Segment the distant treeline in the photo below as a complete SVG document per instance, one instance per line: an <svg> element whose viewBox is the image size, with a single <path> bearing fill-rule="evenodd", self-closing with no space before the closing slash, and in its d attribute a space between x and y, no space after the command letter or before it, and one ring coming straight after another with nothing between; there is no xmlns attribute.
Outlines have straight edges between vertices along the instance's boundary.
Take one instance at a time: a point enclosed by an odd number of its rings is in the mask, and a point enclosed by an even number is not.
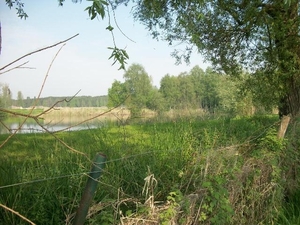
<svg viewBox="0 0 300 225"><path fill-rule="evenodd" d="M50 107L56 104L57 107L97 107L106 106L107 104L107 100L108 100L107 96L93 96L95 97L89 96L77 96L73 98L71 97L47 97L38 99L38 102L35 104L36 98L28 98L20 100L12 100L12 104L13 106L26 108L35 105L39 106Z"/></svg>

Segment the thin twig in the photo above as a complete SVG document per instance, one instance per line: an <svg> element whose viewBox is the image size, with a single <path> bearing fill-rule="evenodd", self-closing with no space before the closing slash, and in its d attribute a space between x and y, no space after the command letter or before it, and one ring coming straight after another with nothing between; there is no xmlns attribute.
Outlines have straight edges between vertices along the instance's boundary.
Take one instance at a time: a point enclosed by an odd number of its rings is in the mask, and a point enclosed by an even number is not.
<svg viewBox="0 0 300 225"><path fill-rule="evenodd" d="M55 133L50 131L44 126L40 123L38 119L35 120L38 125L48 133L51 135L57 140L64 146L68 148L70 150L78 154L85 156L88 160L89 161L91 161L87 155L87 154L84 153L73 148L63 141L58 137L57 137Z"/></svg>
<svg viewBox="0 0 300 225"><path fill-rule="evenodd" d="M65 45L64 41L59 43L64 43L60 48L57 52L48 68L48 69L43 82L37 98L33 105L33 107L31 108L29 113L27 117L25 117L25 118L16 130L9 135L4 141L4 142L1 143L0 148L1 149L8 141L9 140L20 130L27 120L28 118L32 117L31 115L36 106L37 103L40 98L42 92L46 81L50 70L57 56L61 50L64 46ZM36 118L32 118L36 121L38 121L38 119ZM68 39L69 40L75 36L72 37ZM50 48L48 47L47 47L43 49Z"/></svg>
<svg viewBox="0 0 300 225"><path fill-rule="evenodd" d="M136 43L133 39L129 38L122 30L119 26L116 18L115 10L113 9L111 1L107 1L110 3L112 9L114 21L118 29L124 37L125 37L129 40L134 43Z"/></svg>
<svg viewBox="0 0 300 225"><path fill-rule="evenodd" d="M5 73L9 72L15 69L36 69L33 67L24 67L22 66L26 64L30 61L27 61L19 65L7 70L3 72L0 72L0 76L1 75Z"/></svg>
<svg viewBox="0 0 300 225"><path fill-rule="evenodd" d="M8 110L4 108L0 108L1 113L2 112L16 116L26 117L34 119L38 116L36 116L30 114L26 114L22 113L9 110Z"/></svg>
<svg viewBox="0 0 300 225"><path fill-rule="evenodd" d="M33 54L43 51L47 49L52 48L58 45L66 42L74 38L80 34L77 34L67 39L54 44L50 46L45 47L29 53L24 55L10 63L1 68L0 67L0 71L17 62L18 61L19 61L24 58Z"/></svg>
<svg viewBox="0 0 300 225"><path fill-rule="evenodd" d="M49 108L36 116L37 117L39 117L43 115L44 114L45 114L53 109L54 109L54 107L58 104L62 102L67 102L67 103L69 102L78 95L81 90L80 90L75 93L77 94L75 94L69 99L65 98L56 102Z"/></svg>
<svg viewBox="0 0 300 225"><path fill-rule="evenodd" d="M101 113L89 118L75 124L63 129L56 131L54 131L55 133L64 131L70 129L70 128L78 126L92 120L102 116L109 113L110 112L119 107L121 107L119 106L123 104L124 103L120 103L120 104L106 111Z"/></svg>
<svg viewBox="0 0 300 225"><path fill-rule="evenodd" d="M19 212L15 211L12 209L0 203L0 206L4 208L4 209L9 211L18 216L22 219L33 225L37 225L25 217L20 214Z"/></svg>
<svg viewBox="0 0 300 225"><path fill-rule="evenodd" d="M51 69L53 64L61 50L65 45L67 43L64 43L59 49L53 58L49 66L45 77L44 76L44 80L40 89L40 91L36 100L34 104L36 107L36 104L39 100L41 95L44 88L44 86L49 75L49 73ZM33 112L34 107L32 110Z"/></svg>

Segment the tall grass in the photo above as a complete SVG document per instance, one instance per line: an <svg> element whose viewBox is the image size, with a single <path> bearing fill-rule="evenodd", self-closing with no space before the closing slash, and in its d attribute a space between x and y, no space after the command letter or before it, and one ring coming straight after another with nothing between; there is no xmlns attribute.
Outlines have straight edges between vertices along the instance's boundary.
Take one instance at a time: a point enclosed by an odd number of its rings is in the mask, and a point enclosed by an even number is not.
<svg viewBox="0 0 300 225"><path fill-rule="evenodd" d="M87 178L84 174L90 170L91 160L98 151L107 155L106 167L99 181L98 188L88 215L88 224L119 224L121 219L126 225L138 221L151 221L155 223L165 224L169 221L180 224L267 224L278 221L278 210L283 212L281 205L284 191L279 160L285 145L277 142L272 129L276 127L277 118L264 116L234 119L203 120L195 119L183 119L157 123L148 122L130 125L111 125L97 129L62 133L58 134L59 139L78 151L82 152L86 155L77 154L65 146L57 139L47 134L22 134L14 136L0 151L0 202L20 213L38 224L70 224L80 201L81 194ZM0 209L0 224L26 224L22 219L4 209ZM21 183L21 184L3 188L3 186ZM6 136L2 135L0 139L4 140Z"/></svg>

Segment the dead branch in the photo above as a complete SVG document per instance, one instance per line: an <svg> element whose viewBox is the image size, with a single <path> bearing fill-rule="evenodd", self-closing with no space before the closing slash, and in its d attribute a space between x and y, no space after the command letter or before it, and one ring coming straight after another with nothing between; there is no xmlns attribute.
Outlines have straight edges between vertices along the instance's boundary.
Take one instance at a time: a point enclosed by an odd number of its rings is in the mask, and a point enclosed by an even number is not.
<svg viewBox="0 0 300 225"><path fill-rule="evenodd" d="M70 129L70 128L78 126L92 120L102 116L109 113L110 112L119 107L124 103L120 103L120 104L106 111L101 113L89 118L75 124L63 129L56 131L53 132L56 133L64 131Z"/></svg>
<svg viewBox="0 0 300 225"><path fill-rule="evenodd" d="M53 64L57 56L61 50L64 46L65 45L64 41L59 43L64 43L57 52L53 59L52 60L49 66L43 82L41 87L37 98L33 105L33 106L30 111L28 115L24 119L17 129L13 132L1 143L0 148L2 148L8 141L9 140L20 130L27 120L32 114L33 110L34 110L39 99L43 90L45 84L48 77L49 72L52 67ZM36 118L32 118L37 122L38 122L38 119ZM69 40L77 35L74 36L66 40Z"/></svg>
<svg viewBox="0 0 300 225"><path fill-rule="evenodd" d="M36 119L35 122L43 129L48 133L51 135L57 140L64 146L68 148L70 150L76 153L84 156L91 162L92 162L86 154L73 148L63 141L58 137L57 137L55 133L50 131L40 123L38 119Z"/></svg>
<svg viewBox="0 0 300 225"><path fill-rule="evenodd" d="M54 103L51 107L41 113L36 116L39 117L47 113L53 109L54 109L56 105L63 102L67 102L67 103L69 102L78 95L81 90L78 91L78 92L69 99L65 99L67 98L58 101Z"/></svg>
<svg viewBox="0 0 300 225"><path fill-rule="evenodd" d="M18 216L22 219L26 221L32 225L35 225L35 223L34 223L25 217L20 214L19 212L15 211L12 209L0 203L0 206L6 210L7 210Z"/></svg>
<svg viewBox="0 0 300 225"><path fill-rule="evenodd" d="M0 75L11 71L15 69L36 69L32 67L22 67L25 65L30 61L27 61L23 63L14 67L3 72L0 72Z"/></svg>
<svg viewBox="0 0 300 225"><path fill-rule="evenodd" d="M19 116L23 117L35 119L37 116L34 116L30 114L27 114L16 112L2 108L0 108L1 113L2 112L16 116Z"/></svg>
<svg viewBox="0 0 300 225"><path fill-rule="evenodd" d="M70 40L74 38L80 34L77 34L65 40L61 41L49 46L42 48L26 54L17 59L1 68L0 67L0 71L17 62L24 58L25 58L33 54L49 49L61 44L65 43Z"/></svg>

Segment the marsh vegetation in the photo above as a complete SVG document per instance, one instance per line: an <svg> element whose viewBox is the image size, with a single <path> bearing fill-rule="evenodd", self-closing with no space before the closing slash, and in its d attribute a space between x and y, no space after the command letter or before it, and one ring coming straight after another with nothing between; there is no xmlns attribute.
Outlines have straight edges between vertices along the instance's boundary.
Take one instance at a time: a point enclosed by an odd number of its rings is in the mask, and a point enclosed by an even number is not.
<svg viewBox="0 0 300 225"><path fill-rule="evenodd" d="M278 116L254 116L252 117L226 118L211 119L195 117L158 121L141 122L129 125L121 124L73 132L63 132L54 137L49 134L19 134L12 137L6 145L1 148L0 167L0 202L13 209L37 224L71 224L78 206L91 164L91 160L95 154L101 152L107 156L106 166L99 181L97 191L87 217L87 224L250 224L297 224L299 220L299 208L296 203L299 196L297 177L292 177L298 170L297 158L298 153L287 145L285 140L277 140ZM0 208L0 224L23 224L27 223L16 215ZM8 135L0 135L1 141L6 139Z"/></svg>

